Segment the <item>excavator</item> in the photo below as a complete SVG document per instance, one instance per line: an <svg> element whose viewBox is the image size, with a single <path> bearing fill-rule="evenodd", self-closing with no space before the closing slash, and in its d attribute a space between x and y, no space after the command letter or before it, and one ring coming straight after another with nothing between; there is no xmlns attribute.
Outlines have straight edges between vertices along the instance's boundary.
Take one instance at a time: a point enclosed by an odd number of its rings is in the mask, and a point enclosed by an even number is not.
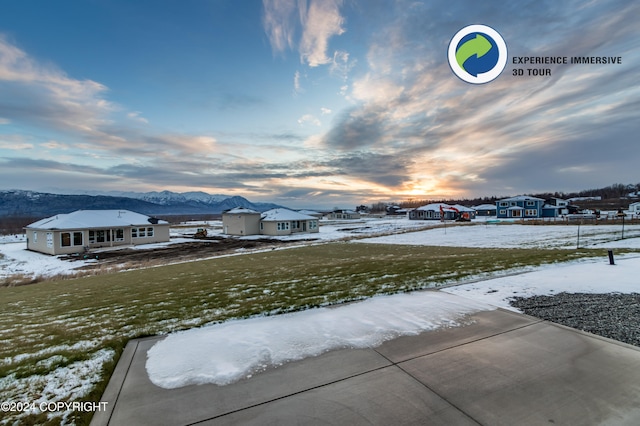
<svg viewBox="0 0 640 426"><path fill-rule="evenodd" d="M468 212L464 212L462 213L456 208L452 206L448 206L446 209L455 211L457 213L455 221L460 222L468 222L471 220ZM440 209L441 217L444 221L444 210L442 206L440 204Z"/></svg>
<svg viewBox="0 0 640 426"><path fill-rule="evenodd" d="M196 233L194 234L194 238L203 238L207 237L208 233L206 229L204 228L198 228Z"/></svg>

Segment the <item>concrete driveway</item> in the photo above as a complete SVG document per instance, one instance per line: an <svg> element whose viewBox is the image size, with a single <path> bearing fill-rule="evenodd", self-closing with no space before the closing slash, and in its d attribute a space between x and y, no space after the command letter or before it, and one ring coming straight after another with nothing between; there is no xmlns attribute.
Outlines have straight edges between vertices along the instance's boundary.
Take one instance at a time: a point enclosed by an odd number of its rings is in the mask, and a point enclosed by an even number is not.
<svg viewBox="0 0 640 426"><path fill-rule="evenodd" d="M227 386L197 385L170 390L157 387L150 382L145 367L147 352L162 337L133 340L127 345L102 399L107 405L107 411L96 413L91 425L391 425L640 425L640 349L506 310L499 309L470 315L471 325L428 332L415 336L397 338L373 349L348 349L334 351L265 371L250 378Z"/></svg>

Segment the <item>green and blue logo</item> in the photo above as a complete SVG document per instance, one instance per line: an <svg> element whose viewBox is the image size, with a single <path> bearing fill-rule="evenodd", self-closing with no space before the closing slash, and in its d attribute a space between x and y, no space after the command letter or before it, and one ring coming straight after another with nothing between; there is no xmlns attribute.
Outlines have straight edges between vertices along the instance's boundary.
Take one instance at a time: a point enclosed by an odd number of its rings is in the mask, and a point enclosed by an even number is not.
<svg viewBox="0 0 640 426"><path fill-rule="evenodd" d="M454 73L463 81L474 84L481 84L489 82L498 77L505 68L507 61L507 49L505 41L497 31L490 27L476 24L465 27L456 33L449 43L448 54L449 65Z"/></svg>

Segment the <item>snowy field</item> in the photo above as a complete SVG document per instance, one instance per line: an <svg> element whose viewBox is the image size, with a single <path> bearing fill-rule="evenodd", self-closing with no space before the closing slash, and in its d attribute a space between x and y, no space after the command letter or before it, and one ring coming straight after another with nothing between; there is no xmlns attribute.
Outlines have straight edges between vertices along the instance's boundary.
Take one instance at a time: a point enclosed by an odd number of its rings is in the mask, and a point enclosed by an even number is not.
<svg viewBox="0 0 640 426"><path fill-rule="evenodd" d="M613 266L603 260L548 266L534 272L451 287L438 291L425 291L387 296L381 296L335 308L321 308L278 316L235 321L172 334L149 349L146 367L150 380L159 387L174 388L195 384L210 383L224 385L246 378L250 378L257 372L291 361L317 355L338 348L360 348L375 347L386 341L402 335L413 335L440 327L459 326L465 314L500 307L517 311L509 305L509 299L519 296L551 295L563 292L600 293L639 293L640 289L637 273L640 269L640 255L620 260Z"/></svg>
<svg viewBox="0 0 640 426"><path fill-rule="evenodd" d="M637 238L628 238L632 236L640 237L640 225L625 226L625 239L622 240L622 227L613 225L547 225L493 224L486 223L481 225L469 226L447 226L408 234L390 235L360 240L358 242L369 243L421 245L484 248L559 248L574 249L579 246L581 248L630 248L637 247Z"/></svg>
<svg viewBox="0 0 640 426"><path fill-rule="evenodd" d="M465 314L502 307L510 309L509 299L518 296L544 295L564 292L640 292L637 276L640 265L640 253L616 254L616 266L609 265L605 255L597 260L582 260L564 264L538 267L531 272L446 288L440 291L425 291L387 296L377 296L361 302L276 316L264 316L232 321L173 334L150 350L147 367L150 379L159 386L173 388L195 383L214 383L222 385L257 374L267 368L344 347L373 347L398 336L415 334L437 328L463 325ZM319 234L288 237L294 239L313 237L319 239L302 244L351 239L354 244L371 243L475 247L576 248L578 226L574 225L535 226L516 224L447 224L445 229L440 222L410 221L401 217L395 218L332 222L323 221ZM0 389L11 390L13 397L38 395L43 401L80 400L99 379L102 366L116 355L113 349L90 350L86 358L44 374L20 379L11 375L0 379ZM22 236L9 236L0 241L0 276L15 273L49 276L69 273L79 264L64 261L59 258L26 251ZM587 247L640 249L640 237L621 239L620 228L615 225L580 226L581 240ZM174 237L170 244L193 240L186 237L203 224L191 224L171 231ZM625 236L640 235L640 226L626 227ZM207 223L206 228L213 234L221 232L218 223ZM57 362L57 354L40 362ZM101 342L97 340L88 342L95 349ZM14 361L0 358L0 366ZM64 419L68 412L51 415Z"/></svg>
<svg viewBox="0 0 640 426"><path fill-rule="evenodd" d="M96 260L89 259L84 261L67 261L58 256L52 256L26 250L26 239L24 235L0 236L0 280L12 275L38 276L47 277L74 274L75 270ZM295 234L290 236L270 237L275 239L292 241L304 239L313 239L317 241L332 241L364 236L398 232L404 232L431 226L438 226L439 222L410 221L403 217L391 217L380 219L368 219L344 221L321 221L320 232L315 234ZM209 236L222 235L222 223L218 221L209 221L190 223L176 227L172 227L170 233L172 241L165 243L151 244L136 246L127 246L127 248L142 249L158 248L174 244L198 241L188 237L194 235L198 228L205 228ZM242 239L269 238L263 235L237 237ZM248 250L242 250L238 253L246 253Z"/></svg>
<svg viewBox="0 0 640 426"><path fill-rule="evenodd" d="M304 244L352 239L357 242L370 243L424 245L462 247L533 248L584 248L632 248L638 246L633 236L640 237L640 225L626 225L625 230L626 239L622 240L622 227L613 225L550 225L490 224L480 219L472 226L458 226L454 223L443 224L438 221L412 221L403 216L393 217L335 221L322 220L319 234L297 234L274 238L291 241L311 239L315 241L300 241ZM65 261L58 257L27 251L24 235L0 236L0 280L12 275L38 276L45 277L73 274L76 269L95 261L91 259L83 261ZM187 223L171 229L171 242L130 247L141 249L158 248L168 245L195 241L190 237L200 228L206 228L209 235L222 235L222 225L220 221ZM270 238L263 235L237 237L244 239ZM242 249L239 254L248 252Z"/></svg>

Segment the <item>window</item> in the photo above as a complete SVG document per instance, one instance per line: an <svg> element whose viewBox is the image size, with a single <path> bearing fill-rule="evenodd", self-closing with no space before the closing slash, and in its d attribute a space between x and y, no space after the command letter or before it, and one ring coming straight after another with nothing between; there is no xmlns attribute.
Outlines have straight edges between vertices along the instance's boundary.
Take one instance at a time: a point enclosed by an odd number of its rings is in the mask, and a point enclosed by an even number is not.
<svg viewBox="0 0 640 426"><path fill-rule="evenodd" d="M499 205L500 203L500 207L506 207L508 206L508 202L500 202Z"/></svg>
<svg viewBox="0 0 640 426"><path fill-rule="evenodd" d="M278 222L277 225L277 230L282 231L291 229L290 228L290 223L288 222Z"/></svg>
<svg viewBox="0 0 640 426"><path fill-rule="evenodd" d="M525 215L527 216L536 217L538 215L537 210L533 209L528 209L525 211Z"/></svg>
<svg viewBox="0 0 640 426"><path fill-rule="evenodd" d="M73 235L73 245L76 246L82 246L83 244L83 236L82 232L74 232Z"/></svg>
<svg viewBox="0 0 640 426"><path fill-rule="evenodd" d="M115 232L115 241L124 241L124 229L116 229Z"/></svg>
<svg viewBox="0 0 640 426"><path fill-rule="evenodd" d="M512 213L512 217L521 217L522 215L522 211L520 210L513 210Z"/></svg>
<svg viewBox="0 0 640 426"><path fill-rule="evenodd" d="M316 229L317 227L317 221L313 220L312 220L310 221L309 222L309 229Z"/></svg>
<svg viewBox="0 0 640 426"><path fill-rule="evenodd" d="M48 248L52 248L53 246L53 233L51 232L47 232L46 234L47 246Z"/></svg>
<svg viewBox="0 0 640 426"><path fill-rule="evenodd" d="M107 241L106 234L105 230L100 230L96 231L96 242L99 243L103 243Z"/></svg>
<svg viewBox="0 0 640 426"><path fill-rule="evenodd" d="M526 201L526 206L535 206L535 202L533 201Z"/></svg>
<svg viewBox="0 0 640 426"><path fill-rule="evenodd" d="M149 237L153 237L154 233L154 228L152 227L148 227L147 230L147 236Z"/></svg>
<svg viewBox="0 0 640 426"><path fill-rule="evenodd" d="M37 231L33 231L33 242L36 243L37 243L37 235L38 237Z"/></svg>
<svg viewBox="0 0 640 426"><path fill-rule="evenodd" d="M89 232L89 244L92 244L96 242L96 235L95 231L91 230Z"/></svg>
<svg viewBox="0 0 640 426"><path fill-rule="evenodd" d="M138 236L139 238L146 237L146 229L144 228L138 228Z"/></svg>
<svg viewBox="0 0 640 426"><path fill-rule="evenodd" d="M263 222L260 222L260 230L262 231L264 229Z"/></svg>
<svg viewBox="0 0 640 426"><path fill-rule="evenodd" d="M63 233L61 233L61 246L63 247L67 247L71 246L71 234L67 232Z"/></svg>
<svg viewBox="0 0 640 426"><path fill-rule="evenodd" d="M137 228L132 228L131 230L132 238L137 238L138 234L137 236Z"/></svg>
<svg viewBox="0 0 640 426"><path fill-rule="evenodd" d="M499 214L504 216L505 214L506 216L506 211L505 209L501 209L499 212Z"/></svg>

